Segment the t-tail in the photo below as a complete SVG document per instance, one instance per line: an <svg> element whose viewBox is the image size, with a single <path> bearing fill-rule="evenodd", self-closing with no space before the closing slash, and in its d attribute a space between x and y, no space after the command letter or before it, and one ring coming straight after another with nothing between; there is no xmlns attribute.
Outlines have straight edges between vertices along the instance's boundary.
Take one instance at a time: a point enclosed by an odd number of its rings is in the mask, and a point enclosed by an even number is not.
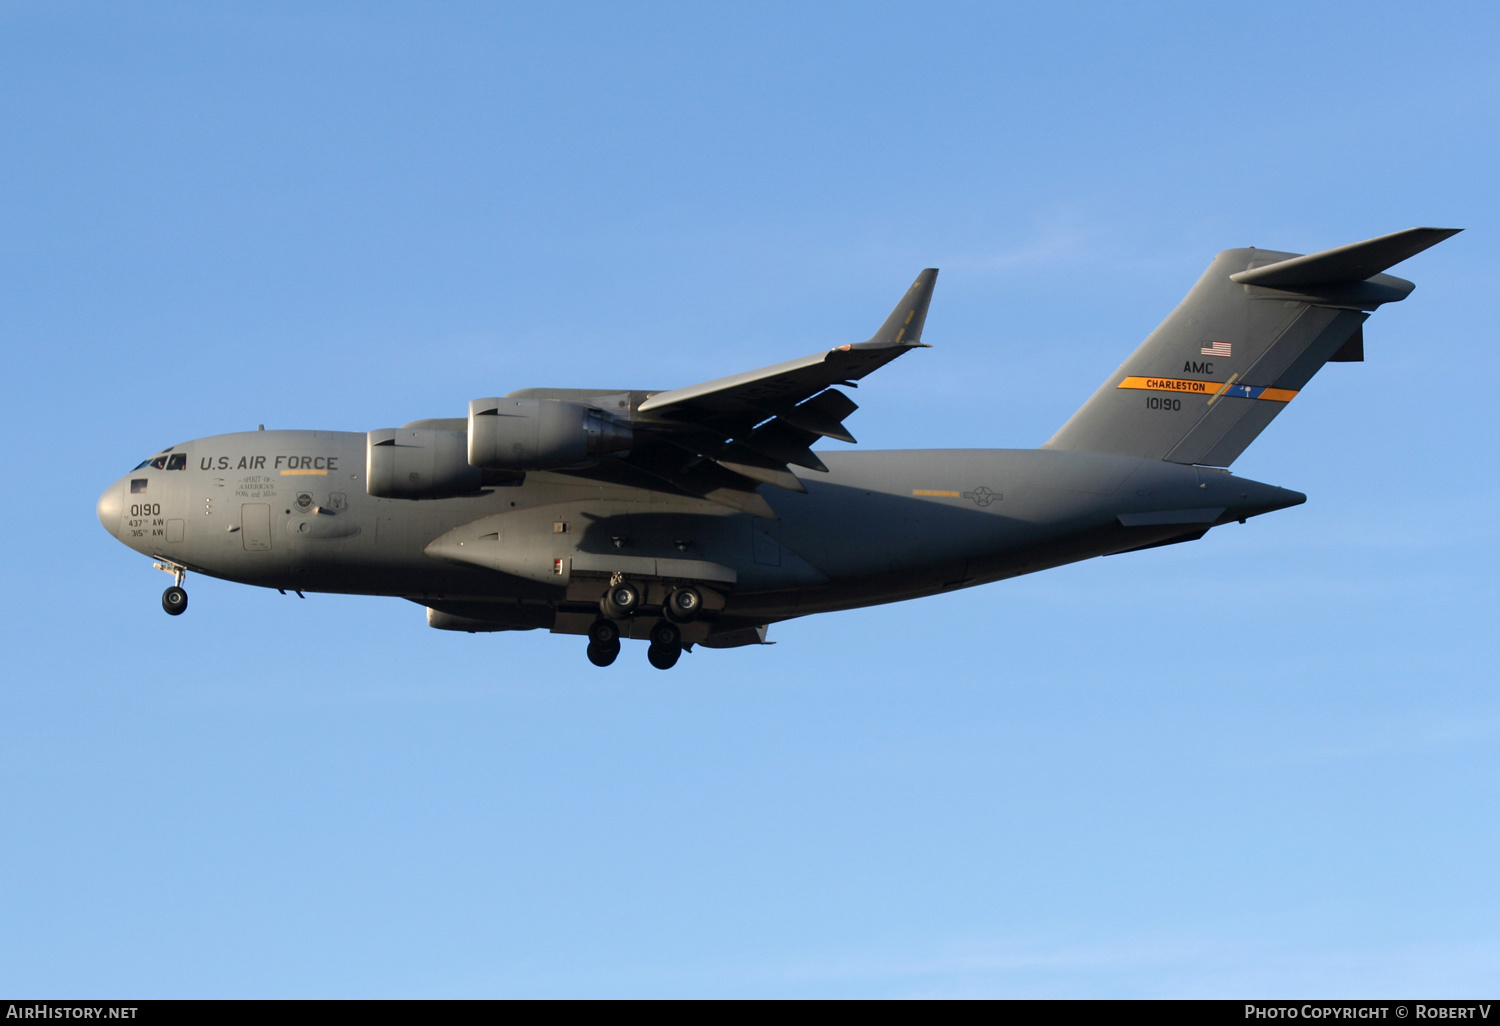
<svg viewBox="0 0 1500 1026"><path fill-rule="evenodd" d="M1460 229L1414 228L1310 255L1301 255L1248 248L1221 251L1185 299L1042 448L1109 453L1227 468L1326 362L1363 360L1362 322L1380 305L1405 299L1415 284L1381 272L1457 233Z"/></svg>

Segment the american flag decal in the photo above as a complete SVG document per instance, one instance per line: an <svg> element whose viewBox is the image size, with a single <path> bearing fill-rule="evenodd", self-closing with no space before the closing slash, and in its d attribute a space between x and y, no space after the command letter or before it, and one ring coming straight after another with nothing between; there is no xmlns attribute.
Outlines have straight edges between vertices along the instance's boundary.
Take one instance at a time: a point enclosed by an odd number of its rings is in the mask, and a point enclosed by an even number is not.
<svg viewBox="0 0 1500 1026"><path fill-rule="evenodd" d="M1210 341L1208 345L1202 347L1200 351L1202 355L1228 358L1232 356L1232 347L1230 342L1224 341Z"/></svg>

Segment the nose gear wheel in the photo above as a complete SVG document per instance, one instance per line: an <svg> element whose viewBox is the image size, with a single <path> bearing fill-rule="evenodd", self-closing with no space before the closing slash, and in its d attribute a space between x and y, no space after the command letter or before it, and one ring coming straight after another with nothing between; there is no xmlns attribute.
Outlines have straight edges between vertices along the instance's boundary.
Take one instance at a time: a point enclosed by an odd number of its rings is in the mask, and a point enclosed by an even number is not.
<svg viewBox="0 0 1500 1026"><path fill-rule="evenodd" d="M182 586L187 570L186 566L167 560L152 563L154 568L173 575L175 584L164 591L162 597L162 605L165 612L174 616L180 615L187 609L188 599L186 591Z"/></svg>

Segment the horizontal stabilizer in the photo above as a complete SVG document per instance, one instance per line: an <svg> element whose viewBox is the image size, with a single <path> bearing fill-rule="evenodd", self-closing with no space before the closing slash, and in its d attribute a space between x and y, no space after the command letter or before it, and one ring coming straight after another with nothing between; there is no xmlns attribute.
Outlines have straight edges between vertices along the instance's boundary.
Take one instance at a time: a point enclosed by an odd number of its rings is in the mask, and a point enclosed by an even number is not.
<svg viewBox="0 0 1500 1026"><path fill-rule="evenodd" d="M1238 284L1294 290L1361 282L1458 233L1463 229L1413 228L1312 254L1299 256L1232 274L1230 279Z"/></svg>

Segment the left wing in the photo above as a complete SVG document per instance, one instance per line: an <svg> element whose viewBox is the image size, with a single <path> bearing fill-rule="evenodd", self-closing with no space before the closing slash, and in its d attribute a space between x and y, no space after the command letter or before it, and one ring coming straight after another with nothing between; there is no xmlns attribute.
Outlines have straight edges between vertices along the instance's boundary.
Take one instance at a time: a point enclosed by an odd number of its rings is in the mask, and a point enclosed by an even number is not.
<svg viewBox="0 0 1500 1026"><path fill-rule="evenodd" d="M856 386L858 380L913 348L925 348L921 334L938 271L930 268L922 271L876 334L867 341L689 387L651 394L632 411L636 441L625 463L694 494L762 515L775 516L755 491L761 482L797 491L806 491L789 468L793 465L826 472L827 468L809 448L820 436L855 442L842 422L858 406L834 385Z"/></svg>

